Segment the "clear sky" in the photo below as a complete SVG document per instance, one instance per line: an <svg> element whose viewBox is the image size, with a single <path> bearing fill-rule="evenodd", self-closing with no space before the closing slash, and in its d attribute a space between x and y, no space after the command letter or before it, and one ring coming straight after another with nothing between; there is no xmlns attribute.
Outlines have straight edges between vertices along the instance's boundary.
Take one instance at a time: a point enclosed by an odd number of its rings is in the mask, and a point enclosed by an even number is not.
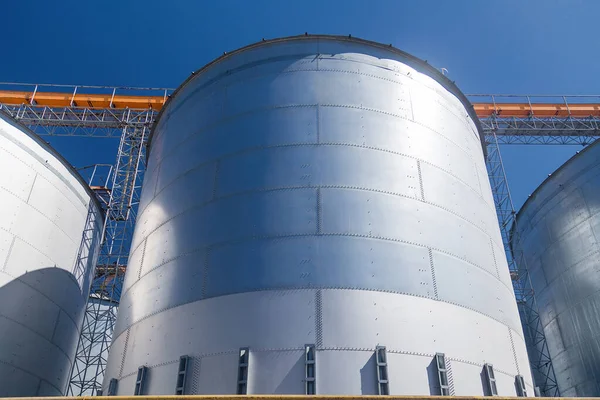
<svg viewBox="0 0 600 400"><path fill-rule="evenodd" d="M1 42L0 81L17 82L156 87L176 87L193 71L223 53L262 39L304 33L348 34L393 45L448 70L450 76L465 93L570 94L600 94L600 48L599 31L600 0L506 0L502 1L364 0L215 0L149 0L57 1L37 0L33 1L8 1L1 5L0 38ZM545 177L579 149L575 147L554 146L550 147L504 146L503 152L512 189L518 207ZM50 138L50 142L76 166L114 162L114 141L103 139Z"/></svg>

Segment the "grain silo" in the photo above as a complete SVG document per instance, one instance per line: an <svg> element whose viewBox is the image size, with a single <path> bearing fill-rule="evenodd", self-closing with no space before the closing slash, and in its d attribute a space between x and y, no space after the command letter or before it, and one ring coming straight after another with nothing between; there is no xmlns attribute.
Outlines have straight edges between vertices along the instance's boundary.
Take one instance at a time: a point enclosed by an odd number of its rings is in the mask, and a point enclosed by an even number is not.
<svg viewBox="0 0 600 400"><path fill-rule="evenodd" d="M600 234L600 146L597 142L568 161L544 181L524 204L517 216L519 236L539 309L540 317L561 395L569 397L600 397L600 343L596 337L600 326L600 247L597 240Z"/></svg>
<svg viewBox="0 0 600 400"><path fill-rule="evenodd" d="M533 394L528 360L486 171L478 122L467 99L448 79L426 63L388 45L347 37L307 35L259 42L220 57L192 75L164 106L152 134L141 205L104 385L104 394L413 394L500 395Z"/></svg>
<svg viewBox="0 0 600 400"><path fill-rule="evenodd" d="M0 111L0 220L0 396L43 396L64 395L68 384L88 294L91 276L97 258L103 223L101 211L94 195L76 171L49 146L30 131Z"/></svg>

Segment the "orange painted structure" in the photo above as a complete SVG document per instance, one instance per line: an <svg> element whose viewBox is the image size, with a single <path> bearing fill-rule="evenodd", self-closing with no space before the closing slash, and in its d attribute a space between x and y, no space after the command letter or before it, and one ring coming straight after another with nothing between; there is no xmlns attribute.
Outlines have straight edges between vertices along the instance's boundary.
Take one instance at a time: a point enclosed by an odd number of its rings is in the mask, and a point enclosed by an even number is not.
<svg viewBox="0 0 600 400"><path fill-rule="evenodd" d="M172 91L168 89L157 89L165 92L162 96L152 95L128 95L116 94L116 89L111 93L78 93L76 88L72 93L62 92L45 92L35 89L31 91L0 90L0 103L11 105L30 104L39 106L58 107L83 107L93 109L152 109L157 111L161 109ZM559 103L533 103L517 102L513 103L497 102L474 102L473 106L479 118L485 118L494 115L505 117L515 117L519 118L532 116L541 117L571 117L575 118L600 117L600 103L569 103L565 102Z"/></svg>

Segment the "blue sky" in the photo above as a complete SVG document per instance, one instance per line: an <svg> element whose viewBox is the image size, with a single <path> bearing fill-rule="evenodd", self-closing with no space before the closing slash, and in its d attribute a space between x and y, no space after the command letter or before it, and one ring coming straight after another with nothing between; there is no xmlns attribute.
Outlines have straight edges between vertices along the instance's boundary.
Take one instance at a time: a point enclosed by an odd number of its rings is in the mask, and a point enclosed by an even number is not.
<svg viewBox="0 0 600 400"><path fill-rule="evenodd" d="M598 41L599 0L461 1L306 0L300 1L274 0L165 1L161 0L131 1L114 0L53 2L37 0L7 2L2 5L0 81L17 82L131 86L176 87L193 71L223 53L262 39L304 33L347 34L392 44L449 71L449 75L465 93L600 94L600 45ZM515 201L519 205L549 173L558 167L579 148L560 146L504 146L503 152ZM51 143L75 165L114 162L115 141L103 139L50 138Z"/></svg>

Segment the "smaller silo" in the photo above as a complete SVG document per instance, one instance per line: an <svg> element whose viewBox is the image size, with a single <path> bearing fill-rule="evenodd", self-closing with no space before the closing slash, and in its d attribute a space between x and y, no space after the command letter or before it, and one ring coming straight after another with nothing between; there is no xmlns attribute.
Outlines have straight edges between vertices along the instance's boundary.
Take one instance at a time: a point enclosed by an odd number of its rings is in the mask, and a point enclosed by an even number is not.
<svg viewBox="0 0 600 400"><path fill-rule="evenodd" d="M597 335L600 330L600 246L598 242L600 235L600 144L596 142L569 160L543 182L523 205L517 216L517 221L522 247L539 309L541 322L556 375L559 391L562 396L600 396L600 342Z"/></svg>
<svg viewBox="0 0 600 400"><path fill-rule="evenodd" d="M94 195L78 173L53 149L32 132L0 111L0 397L16 396L60 396L66 393L88 295L91 276L96 262L101 239L103 220L100 207Z"/></svg>

